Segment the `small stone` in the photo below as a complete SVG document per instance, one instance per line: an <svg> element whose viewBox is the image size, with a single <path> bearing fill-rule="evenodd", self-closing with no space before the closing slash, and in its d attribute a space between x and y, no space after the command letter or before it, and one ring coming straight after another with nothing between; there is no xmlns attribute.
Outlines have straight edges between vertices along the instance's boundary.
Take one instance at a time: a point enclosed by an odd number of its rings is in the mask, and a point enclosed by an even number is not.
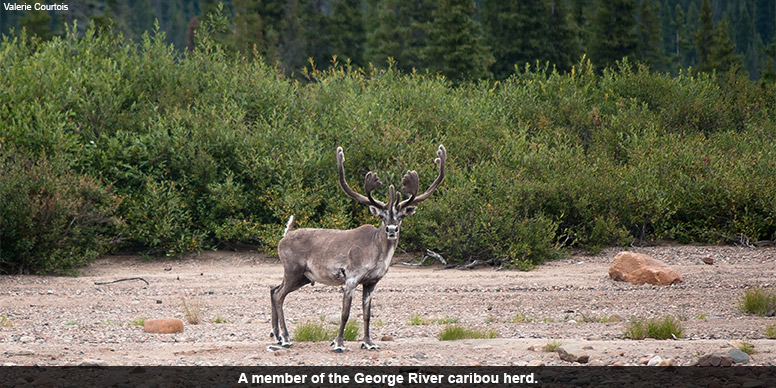
<svg viewBox="0 0 776 388"><path fill-rule="evenodd" d="M144 323L144 332L149 333L169 334L178 333L182 333L184 330L183 325L183 321L177 318L165 318L161 319L146 320Z"/></svg>
<svg viewBox="0 0 776 388"><path fill-rule="evenodd" d="M545 363L541 360L531 360L525 365L531 367L534 367L545 366Z"/></svg>
<svg viewBox="0 0 776 388"><path fill-rule="evenodd" d="M604 366L604 363L600 360L597 359L589 361L587 365L590 366Z"/></svg>
<svg viewBox="0 0 776 388"><path fill-rule="evenodd" d="M647 366L656 366L662 362L664 360L659 356L654 356L648 361Z"/></svg>
<svg viewBox="0 0 776 388"><path fill-rule="evenodd" d="M385 335L381 337L380 341L387 342L394 341L394 338L390 335Z"/></svg>
<svg viewBox="0 0 776 388"><path fill-rule="evenodd" d="M710 257L704 257L700 260L704 263L708 265L712 265L714 264L714 260Z"/></svg>
<svg viewBox="0 0 776 388"><path fill-rule="evenodd" d="M728 353L732 358L733 361L737 364L745 364L749 362L750 360L750 356L744 352L739 349L735 348L731 348Z"/></svg>
<svg viewBox="0 0 776 388"><path fill-rule="evenodd" d="M581 347L574 345L566 345L559 347L557 351L561 360L572 362L582 363L583 364L589 362L589 356L585 350Z"/></svg>
<svg viewBox="0 0 776 388"><path fill-rule="evenodd" d="M35 338L31 336L24 336L20 337L19 341L23 343L26 343L35 341Z"/></svg>
<svg viewBox="0 0 776 388"><path fill-rule="evenodd" d="M675 364L674 359L670 358L668 359L663 360L657 365L660 366L675 366Z"/></svg>
<svg viewBox="0 0 776 388"><path fill-rule="evenodd" d="M425 353L421 352L414 353L412 357L419 360L424 360L428 358L428 357Z"/></svg>
<svg viewBox="0 0 776 388"><path fill-rule="evenodd" d="M654 356L646 356L641 358L640 358L637 363L639 365L647 365L653 357Z"/></svg>
<svg viewBox="0 0 776 388"><path fill-rule="evenodd" d="M101 360L93 359L85 359L76 365L83 367L95 367L106 366L108 365L105 361Z"/></svg>

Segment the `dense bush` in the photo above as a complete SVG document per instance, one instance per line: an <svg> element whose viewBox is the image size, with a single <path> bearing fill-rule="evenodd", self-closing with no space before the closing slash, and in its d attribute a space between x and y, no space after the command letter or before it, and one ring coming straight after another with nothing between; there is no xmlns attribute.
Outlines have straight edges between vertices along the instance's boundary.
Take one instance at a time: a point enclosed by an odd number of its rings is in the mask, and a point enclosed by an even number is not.
<svg viewBox="0 0 776 388"><path fill-rule="evenodd" d="M6 81L0 96L0 140L3 146L3 217L1 249L3 272L65 270L96 256L108 241L121 241L120 249L151 254L176 254L237 243L253 243L273 252L288 215L296 214L298 226L349 228L375 219L341 192L336 182L335 148L345 148L350 185L360 187L364 172L374 169L386 183L398 184L405 170L417 169L425 186L435 177L434 152L440 142L448 148L448 175L444 184L404 225L401 246L407 250L433 249L454 262L493 257L506 266L525 268L559 256L564 247L577 246L596 251L606 246L665 239L687 242L751 242L776 239L776 122L773 117L776 98L772 84L760 86L736 75L711 76L683 74L677 77L651 73L626 61L598 75L584 59L566 75L542 67L526 68L505 82L452 85L440 77L338 66L309 74L310 83L292 82L258 58L228 57L216 45L180 55L158 35L147 35L140 44L92 31L36 45L23 38L6 38L0 47L0 77ZM41 227L28 220L43 220L30 185L48 185L54 192L63 215ZM79 231L67 227L75 218Z"/></svg>

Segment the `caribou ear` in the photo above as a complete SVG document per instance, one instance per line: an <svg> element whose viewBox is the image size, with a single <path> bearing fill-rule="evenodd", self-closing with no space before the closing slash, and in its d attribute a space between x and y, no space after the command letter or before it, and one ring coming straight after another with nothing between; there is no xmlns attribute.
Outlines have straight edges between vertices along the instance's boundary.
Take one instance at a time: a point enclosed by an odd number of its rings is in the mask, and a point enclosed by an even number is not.
<svg viewBox="0 0 776 388"><path fill-rule="evenodd" d="M378 207L372 206L371 205L368 207L371 214L379 217L381 213L381 209L376 208Z"/></svg>
<svg viewBox="0 0 776 388"><path fill-rule="evenodd" d="M414 214L417 208L414 206L409 206L403 209L402 209L404 217L405 216L409 216Z"/></svg>

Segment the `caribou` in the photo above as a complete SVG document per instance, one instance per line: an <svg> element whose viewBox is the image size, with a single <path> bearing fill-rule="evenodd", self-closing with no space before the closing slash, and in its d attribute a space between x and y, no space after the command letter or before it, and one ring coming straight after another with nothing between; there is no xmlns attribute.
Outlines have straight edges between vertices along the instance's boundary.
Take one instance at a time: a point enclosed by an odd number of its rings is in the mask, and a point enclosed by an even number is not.
<svg viewBox="0 0 776 388"><path fill-rule="evenodd" d="M320 283L333 286L344 286L340 325L336 339L332 344L336 353L347 350L344 345L344 329L349 318L354 290L362 285L362 302L364 329L364 336L361 348L372 350L380 348L370 339L370 323L372 294L376 285L386 275L397 245L401 222L406 217L415 213L417 204L428 199L442 182L445 176L446 148L440 144L435 161L440 172L426 191L418 195L419 179L417 171L407 171L403 177L401 190L397 193L393 185L388 187L388 202L384 203L374 198L371 192L383 185L375 173L370 171L365 176L364 190L366 195L359 194L350 187L345 178L343 147L337 147L336 155L339 183L344 192L359 203L368 206L370 213L382 220L379 228L369 224L348 230L307 228L293 229L294 215L289 218L284 235L278 244L278 254L284 269L282 284L270 289L272 333L279 345L290 348L291 342L286 325L283 309L284 300L288 294L308 284ZM402 193L408 198L402 201Z"/></svg>

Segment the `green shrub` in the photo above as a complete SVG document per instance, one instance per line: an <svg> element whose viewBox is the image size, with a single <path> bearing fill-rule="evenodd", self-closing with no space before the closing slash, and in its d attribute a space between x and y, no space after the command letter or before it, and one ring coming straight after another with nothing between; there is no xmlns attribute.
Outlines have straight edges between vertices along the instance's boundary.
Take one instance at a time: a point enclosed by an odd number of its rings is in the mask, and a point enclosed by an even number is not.
<svg viewBox="0 0 776 388"><path fill-rule="evenodd" d="M63 161L46 157L36 160L29 155L16 151L0 141L0 223L0 273L51 273L58 274L69 273L107 251L111 239L116 237L115 227L121 223L115 216L120 199L114 196L110 188L98 180L74 171Z"/></svg>
<svg viewBox="0 0 776 388"><path fill-rule="evenodd" d="M600 74L585 60L563 75L547 68L526 68L502 83L466 83L453 87L435 76L399 73L395 69L362 71L345 66L311 73L318 83L291 82L260 58L230 57L204 37L196 50L180 53L164 43L162 34L149 33L137 44L117 35L72 29L64 38L36 44L13 36L0 43L0 79L7 80L0 95L0 143L29 159L53 165L59 179L103 188L108 199L92 210L113 221L80 227L93 243L84 244L75 237L38 245L40 228L20 228L2 235L4 271L66 271L105 251L110 242L127 251L171 255L239 243L255 244L273 253L287 219L294 213L298 227L348 228L379 221L342 193L337 184L334 149L345 147L347 176L351 186L360 187L365 171L375 170L386 185L374 194L384 201L388 184L399 185L405 170L417 169L424 189L435 178L434 151L441 142L449 149L446 181L402 226L402 250L434 250L452 263L486 259L505 267L526 269L561 256L569 246L597 252L606 246L665 239L681 242L752 244L776 238L776 146L776 88L730 74L715 77L684 72L673 77L625 62ZM18 205L24 196L3 187L9 214L33 214ZM68 197L58 203L79 202L76 189L60 188L57 192ZM29 257L32 245L46 259ZM119 219L126 222L112 231Z"/></svg>
<svg viewBox="0 0 776 388"><path fill-rule="evenodd" d="M632 318L626 327L625 338L637 339L652 338L661 340L666 339L677 339L683 336L684 329L676 318L667 316L662 319L655 318L647 320Z"/></svg>
<svg viewBox="0 0 776 388"><path fill-rule="evenodd" d="M776 293L773 292L762 287L754 287L746 290L744 294L739 301L739 309L748 314L763 316L773 314L776 309Z"/></svg>
<svg viewBox="0 0 776 388"><path fill-rule="evenodd" d="M470 328L457 324L450 325L446 325L437 337L441 341L466 339L473 339L494 338L498 337L498 332L494 329L484 330L482 329Z"/></svg>

